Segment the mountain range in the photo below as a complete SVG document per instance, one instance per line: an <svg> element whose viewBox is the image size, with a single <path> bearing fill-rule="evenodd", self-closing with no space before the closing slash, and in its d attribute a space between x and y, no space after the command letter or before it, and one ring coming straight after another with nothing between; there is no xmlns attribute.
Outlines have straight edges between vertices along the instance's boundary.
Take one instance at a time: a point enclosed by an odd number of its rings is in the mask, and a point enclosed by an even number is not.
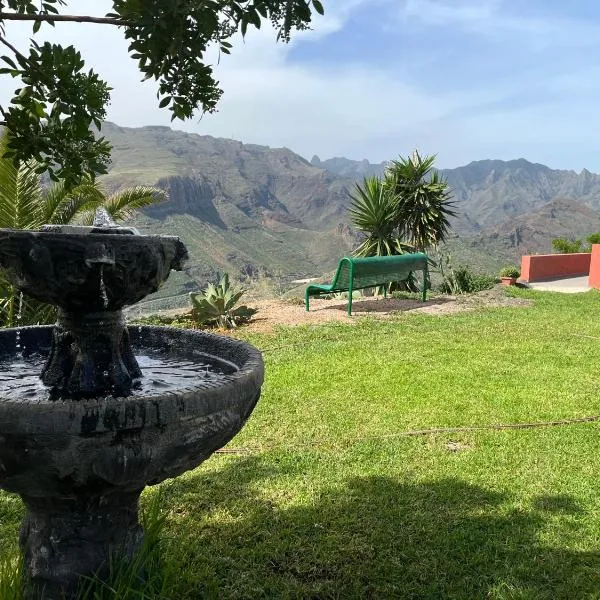
<svg viewBox="0 0 600 600"><path fill-rule="evenodd" d="M351 228L347 212L349 199L356 182L369 175L382 175L386 165L340 158L321 160L315 155L310 162L286 148L274 148L182 132L163 127L124 128L107 122L101 132L113 143L112 166L102 182L109 191L137 184L156 185L169 193L170 201L150 208L136 217L136 226L143 231L181 236L189 248L191 259L184 273L175 274L155 298L155 308L180 303L185 292L200 288L225 270L254 289L265 287L283 289L291 280L319 276L334 269L340 257L352 251L360 238ZM550 251L553 237L584 237L600 228L600 174L554 169L522 159L510 161L481 160L459 168L441 170L453 190L458 215L452 222L453 231L444 249L457 262L491 273L507 262L517 262L523 253Z"/></svg>

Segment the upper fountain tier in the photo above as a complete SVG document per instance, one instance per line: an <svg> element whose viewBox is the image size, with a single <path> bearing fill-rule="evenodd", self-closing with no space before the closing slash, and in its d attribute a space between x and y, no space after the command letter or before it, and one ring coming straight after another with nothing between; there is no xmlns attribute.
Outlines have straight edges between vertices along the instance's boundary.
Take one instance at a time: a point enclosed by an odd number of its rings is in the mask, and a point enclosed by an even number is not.
<svg viewBox="0 0 600 600"><path fill-rule="evenodd" d="M22 292L40 301L59 307L50 355L41 375L42 381L62 397L77 398L98 396L109 393L116 396L128 396L142 374L131 348L127 329L121 311L124 306L136 303L157 290L168 277L171 269L180 270L188 252L182 242L176 237L139 235L134 229L118 227L100 214L92 227L62 226L47 226L38 231L0 230L0 265L10 282Z"/></svg>
<svg viewBox="0 0 600 600"><path fill-rule="evenodd" d="M117 311L127 305L134 304L157 290L167 278L171 269L180 270L187 256L186 248L178 238L170 236L140 235L133 229L102 225L89 227L65 226L46 226L38 231L0 230L0 265L13 285L26 294L40 301L58 306L67 312L84 313Z"/></svg>

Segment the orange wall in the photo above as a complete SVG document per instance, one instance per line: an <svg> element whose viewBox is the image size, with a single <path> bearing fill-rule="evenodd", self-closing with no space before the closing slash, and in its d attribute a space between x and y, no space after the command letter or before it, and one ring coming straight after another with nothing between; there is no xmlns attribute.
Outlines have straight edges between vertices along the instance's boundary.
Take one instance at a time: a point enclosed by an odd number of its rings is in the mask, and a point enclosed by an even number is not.
<svg viewBox="0 0 600 600"><path fill-rule="evenodd" d="M592 253L574 253L572 254L528 255L522 257L520 279L527 282L540 281L560 277L589 275ZM597 255L599 288L600 286L600 245L595 245Z"/></svg>
<svg viewBox="0 0 600 600"><path fill-rule="evenodd" d="M593 244L592 249L591 262L589 276L589 287L596 288L600 288L600 244Z"/></svg>

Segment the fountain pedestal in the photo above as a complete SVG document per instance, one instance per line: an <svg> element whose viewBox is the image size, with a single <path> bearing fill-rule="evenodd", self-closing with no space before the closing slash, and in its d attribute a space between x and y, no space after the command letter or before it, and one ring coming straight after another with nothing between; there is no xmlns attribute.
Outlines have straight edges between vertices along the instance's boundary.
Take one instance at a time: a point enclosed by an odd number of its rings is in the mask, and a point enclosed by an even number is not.
<svg viewBox="0 0 600 600"><path fill-rule="evenodd" d="M123 556L130 557L139 549L143 539L143 531L138 522L138 501L141 490L125 494L81 495L70 498L31 498L23 495L23 500L27 507L27 514L22 524L20 542L28 575L26 597L30 598L59 599L72 596L77 592L78 580L74 573L90 574L107 569L106 558L111 554L119 553Z"/></svg>
<svg viewBox="0 0 600 600"><path fill-rule="evenodd" d="M199 465L240 431L258 401L263 379L263 365L260 352L244 342L203 332L163 327L135 326L127 330L135 355L164 356L173 365L217 361L223 365L222 375L205 378L203 365L192 379L184 379L178 388L149 387L125 397L107 395L89 398L55 400L49 390L37 389L36 393L4 392L0 383L0 488L21 494L28 510L21 533L26 580L30 582L29 599L73 599L81 576L91 577L109 564L111 553L133 554L142 540L142 531L137 519L137 500L144 487L178 475ZM19 333L22 349L39 360L50 353L54 327L23 327ZM0 330L0 364L12 360L22 363L26 360L15 348L16 329Z"/></svg>
<svg viewBox="0 0 600 600"><path fill-rule="evenodd" d="M120 310L89 313L60 311L53 335L51 353L41 375L42 381L61 395L68 397L91 397L109 393L118 396L125 396L129 394L136 379L140 378L142 374L132 350L124 318Z"/></svg>

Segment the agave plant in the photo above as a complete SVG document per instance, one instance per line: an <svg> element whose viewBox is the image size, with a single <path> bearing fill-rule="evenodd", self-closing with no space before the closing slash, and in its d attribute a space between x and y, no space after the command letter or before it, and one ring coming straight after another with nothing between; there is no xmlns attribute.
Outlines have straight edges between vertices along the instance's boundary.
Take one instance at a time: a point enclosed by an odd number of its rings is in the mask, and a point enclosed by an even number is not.
<svg viewBox="0 0 600 600"><path fill-rule="evenodd" d="M216 326L229 329L236 328L239 324L247 321L256 313L256 309L250 308L244 305L236 306L241 297L244 293L244 289L236 289L230 284L229 276L226 272L217 285L209 284L203 292L191 292L190 296L193 307L192 314L195 322L200 325Z"/></svg>

